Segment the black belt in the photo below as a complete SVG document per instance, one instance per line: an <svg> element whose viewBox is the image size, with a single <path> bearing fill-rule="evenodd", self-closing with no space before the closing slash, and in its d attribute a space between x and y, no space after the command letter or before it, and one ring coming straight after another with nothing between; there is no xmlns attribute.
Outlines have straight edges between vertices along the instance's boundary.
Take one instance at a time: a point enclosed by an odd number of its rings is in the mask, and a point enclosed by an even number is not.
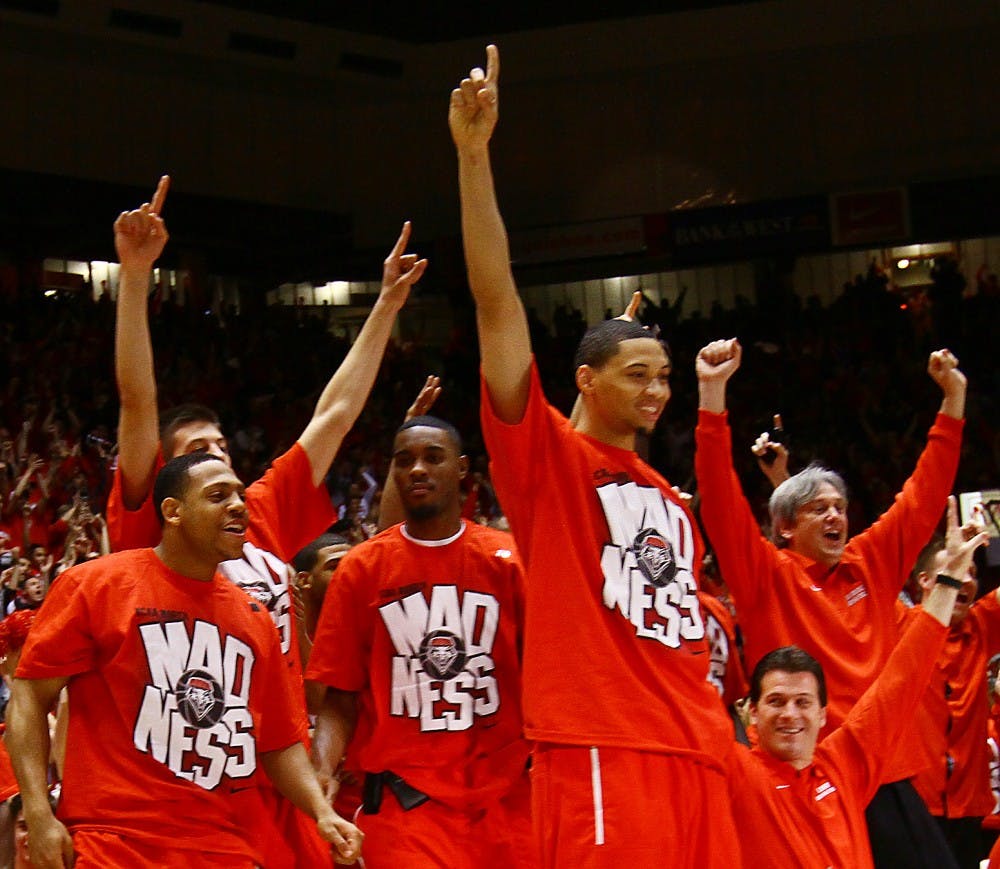
<svg viewBox="0 0 1000 869"><path fill-rule="evenodd" d="M380 813L384 787L388 786L404 811L408 811L421 805L430 799L428 795L411 786L403 779L390 771L384 771L380 773L366 773L363 788L363 810L365 814L371 815Z"/></svg>

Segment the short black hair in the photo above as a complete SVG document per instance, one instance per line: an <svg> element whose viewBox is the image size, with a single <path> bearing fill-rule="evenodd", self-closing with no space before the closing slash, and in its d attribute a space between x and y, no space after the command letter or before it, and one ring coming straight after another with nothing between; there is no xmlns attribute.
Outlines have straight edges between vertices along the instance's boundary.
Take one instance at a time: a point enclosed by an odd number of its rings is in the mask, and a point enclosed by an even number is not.
<svg viewBox="0 0 1000 869"><path fill-rule="evenodd" d="M456 427L446 421L432 415L421 415L412 418L404 422L396 432L397 436L405 430L416 427L427 427L436 428L445 431L453 441L457 451L458 455L463 455L463 447L462 438Z"/></svg>
<svg viewBox="0 0 1000 869"><path fill-rule="evenodd" d="M750 700L754 705L760 701L762 680L767 673L774 671L783 671L791 673L807 672L813 674L817 681L819 701L822 707L827 707L827 692L824 673L820 664L813 656L796 646L786 646L772 651L760 659L753 671L750 687Z"/></svg>
<svg viewBox="0 0 1000 869"><path fill-rule="evenodd" d="M648 330L637 321L629 321L618 319L609 319L601 322L589 328L581 340L574 358L574 370L585 364L593 368L601 368L618 353L618 345L624 341L640 338L656 339L663 347L670 361L669 347L653 332Z"/></svg>
<svg viewBox="0 0 1000 869"><path fill-rule="evenodd" d="M342 535L328 532L321 535L301 549L293 558L293 566L296 572L309 573L316 567L316 562L319 550L328 547L339 545L346 545L350 542Z"/></svg>
<svg viewBox="0 0 1000 869"><path fill-rule="evenodd" d="M154 483L153 492L153 503L157 519L162 527L164 520L161 506L164 499L169 498L182 498L186 491L190 476L190 470L197 465L209 461L223 461L217 456L203 452L195 452L176 457L167 462L159 472Z"/></svg>
<svg viewBox="0 0 1000 869"><path fill-rule="evenodd" d="M214 411L203 405L195 403L185 403L171 408L160 415L160 440L162 449L165 456L172 455L174 435L179 428L193 422L205 422L221 427L220 419Z"/></svg>

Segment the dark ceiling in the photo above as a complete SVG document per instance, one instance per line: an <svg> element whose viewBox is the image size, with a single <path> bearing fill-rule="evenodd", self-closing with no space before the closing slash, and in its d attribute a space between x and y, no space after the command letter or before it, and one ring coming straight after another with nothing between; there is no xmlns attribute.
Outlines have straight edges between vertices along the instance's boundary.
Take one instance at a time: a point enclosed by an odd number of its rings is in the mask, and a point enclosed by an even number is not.
<svg viewBox="0 0 1000 869"><path fill-rule="evenodd" d="M382 2L358 2L354 0L198 0L206 3L364 34L375 35L418 44L440 42L581 23L761 2L763 0L653 0L635 0L619 3L553 0L531 6L529 12L519 3L468 3L416 2L412 0L386 0Z"/></svg>

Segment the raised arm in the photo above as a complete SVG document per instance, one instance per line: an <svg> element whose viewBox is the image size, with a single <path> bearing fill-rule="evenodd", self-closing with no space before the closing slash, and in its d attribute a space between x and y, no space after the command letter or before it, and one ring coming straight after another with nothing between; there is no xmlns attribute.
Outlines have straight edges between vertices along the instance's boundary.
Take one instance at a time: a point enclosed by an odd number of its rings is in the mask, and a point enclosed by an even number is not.
<svg viewBox="0 0 1000 869"><path fill-rule="evenodd" d="M138 509L152 487L154 468L159 444L157 394L147 308L150 273L168 238L166 227L160 215L169 185L169 176L162 176L151 203L145 203L138 209L120 215L114 224L115 242L120 264L120 281L116 307L115 350L115 368L120 404L118 435L123 500L127 509Z"/></svg>
<svg viewBox="0 0 1000 869"><path fill-rule="evenodd" d="M776 488L791 476L788 470L789 452L786 446L782 442L785 437L777 438L783 429L780 413L773 416L774 423L772 431L761 432L751 447L751 451L757 460L758 467L771 484L772 488ZM772 440L772 432L777 436Z"/></svg>
<svg viewBox="0 0 1000 869"><path fill-rule="evenodd" d="M498 48L491 44L487 49L487 71L475 67L451 94L449 110L449 125L458 156L463 241L469 282L476 306L482 370L497 416L506 423L516 423L522 418L528 398L531 351L528 323L511 271L508 238L497 202L489 155L489 142L498 119L498 80L500 68Z"/></svg>
<svg viewBox="0 0 1000 869"><path fill-rule="evenodd" d="M48 798L47 775L50 752L50 735L47 715L67 681L64 677L42 680L14 679L11 699L7 714L7 731L5 737L22 797L24 812L29 834L29 853L32 866L44 869L55 869L72 865L74 852L71 838L64 825L55 818Z"/></svg>
<svg viewBox="0 0 1000 869"><path fill-rule="evenodd" d="M314 485L318 486L326 475L343 439L356 421L370 393L397 315L408 297L411 287L422 277L428 261L405 253L412 226L408 220L403 225L399 238L384 262L382 286L379 296L362 329L343 362L328 382L317 403L313 416L298 440L309 457Z"/></svg>
<svg viewBox="0 0 1000 869"><path fill-rule="evenodd" d="M848 546L857 549L870 565L873 573L885 579L887 592L895 594L904 583L921 549L933 534L954 482L960 456L967 379L958 367L958 360L947 350L939 350L929 355L928 372L941 389L943 397L938 416L928 435L927 442L913 472L897 495L892 506L867 530L851 539Z"/></svg>
<svg viewBox="0 0 1000 869"><path fill-rule="evenodd" d="M700 351L696 360L700 409L695 435L696 443L695 468L701 503L701 516L708 537L715 552L723 577L740 601L740 607L749 610L771 593L769 580L776 555L773 546L764 539L733 467L731 433L724 413L726 382L739 367L741 356L740 344L734 339L712 342Z"/></svg>
<svg viewBox="0 0 1000 869"><path fill-rule="evenodd" d="M742 349L736 338L714 341L702 348L696 359L696 368L699 392L699 409L715 413L723 413L726 409L726 387L728 380L740 366Z"/></svg>
<svg viewBox="0 0 1000 869"><path fill-rule="evenodd" d="M386 479L381 500L377 530L382 531L405 520L401 497L392 472L391 462ZM441 393L440 378L435 375L429 375L414 401L404 415L404 423L415 417L427 414Z"/></svg>
<svg viewBox="0 0 1000 869"><path fill-rule="evenodd" d="M922 607L943 625L949 626L962 581L969 572L975 552L979 547L990 543L984 524L975 520L959 527L957 500L954 496L948 496L945 559L933 587L921 602Z"/></svg>
<svg viewBox="0 0 1000 869"><path fill-rule="evenodd" d="M942 403L939 409L939 413L957 419L964 419L967 384L967 378L958 367L959 363L956 357L947 348L931 353L928 364L928 373L941 389L943 393Z"/></svg>

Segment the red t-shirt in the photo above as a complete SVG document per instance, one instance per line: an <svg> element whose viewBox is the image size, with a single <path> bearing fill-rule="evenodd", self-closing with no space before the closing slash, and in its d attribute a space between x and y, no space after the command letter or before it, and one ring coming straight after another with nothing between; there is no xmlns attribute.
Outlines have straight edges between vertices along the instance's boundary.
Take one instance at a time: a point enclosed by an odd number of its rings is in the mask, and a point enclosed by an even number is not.
<svg viewBox="0 0 1000 869"><path fill-rule="evenodd" d="M506 426L494 413L485 381L481 409L484 435L493 465L492 479L528 572L523 682L526 735L531 739L563 744L610 746L690 755L712 765L731 748L732 728L708 679L709 657L694 575L703 553L695 522L665 480L632 451L613 447L575 431L568 420L546 402L533 364L528 404L521 422Z"/></svg>
<svg viewBox="0 0 1000 869"><path fill-rule="evenodd" d="M699 591L698 596L702 607L710 653L709 681L717 690L724 706L728 708L735 702L747 696L749 688L736 641L734 622L728 609L719 599L704 591Z"/></svg>
<svg viewBox="0 0 1000 869"><path fill-rule="evenodd" d="M733 813L745 853L752 854L754 867L781 869L794 866L804 869L865 869L873 865L864 813L867 805L885 777L885 765L890 762L895 743L908 726L948 630L926 613L920 613L885 665L881 675L850 712L846 720L817 746L812 764L801 771L757 748L752 751L741 746L733 753L730 774Z"/></svg>
<svg viewBox="0 0 1000 869"><path fill-rule="evenodd" d="M282 649L295 676L301 676L301 667L291 599L289 562L301 548L321 534L336 520L336 514L324 485L315 486L312 481L312 469L307 453L297 442L273 463L263 477L249 486L246 493L249 524L243 558L220 564L221 573L265 605L279 631ZM117 551L157 545L162 534L156 517L151 492L138 510L127 510L122 499L121 469L116 467L107 508L107 521L112 548ZM164 464L162 454L157 454L156 473Z"/></svg>
<svg viewBox="0 0 1000 869"><path fill-rule="evenodd" d="M994 810L994 799L990 786L990 751L987 741L988 702L986 688L987 666L991 656L1000 651L1000 607L992 591L973 605L965 619L950 630L944 648L937 661L937 670L919 711L918 727L934 748L932 764L914 778L914 785L932 814L952 818L986 816ZM906 611L903 628L907 628L921 608L917 607Z"/></svg>
<svg viewBox="0 0 1000 869"><path fill-rule="evenodd" d="M895 601L918 556L941 518L957 467L963 422L939 413L915 470L889 510L866 531L849 539L840 562L831 569L787 549L779 549L762 536L732 466L731 438L726 415L701 411L696 432L696 472L702 501L701 518L718 559L721 575L731 590L744 634L745 664L750 672L763 655L785 645L798 645L818 659L824 669L829 693L828 722L824 734L841 724L854 704L881 671L899 636L896 624ZM901 768L895 778L902 778L917 770Z"/></svg>
<svg viewBox="0 0 1000 869"><path fill-rule="evenodd" d="M357 734L367 735L357 755L361 768L371 773L390 770L432 797L462 810L484 805L507 793L524 772L529 749L522 736L520 661L520 629L523 606L523 574L511 536L464 520L459 534L444 541L423 541L410 537L399 524L354 548L341 562L325 599L306 676L337 689L362 694Z"/></svg>
<svg viewBox="0 0 1000 869"><path fill-rule="evenodd" d="M70 569L54 584L30 631L15 677L23 679L68 678L70 714L59 816L71 830L105 830L165 847L231 853L260 859L250 846L234 794L257 783L260 753L285 748L305 738L291 684L283 675L276 636L262 607L219 576L207 584L169 570L150 549L114 554Z"/></svg>

